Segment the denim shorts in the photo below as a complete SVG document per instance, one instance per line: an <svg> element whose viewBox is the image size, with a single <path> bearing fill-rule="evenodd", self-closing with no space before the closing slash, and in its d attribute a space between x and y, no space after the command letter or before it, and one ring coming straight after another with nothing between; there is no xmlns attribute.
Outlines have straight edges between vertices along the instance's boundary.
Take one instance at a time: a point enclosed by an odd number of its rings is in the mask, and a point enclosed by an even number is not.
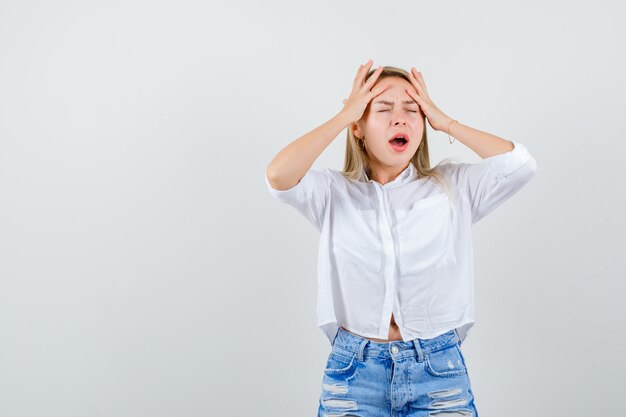
<svg viewBox="0 0 626 417"><path fill-rule="evenodd" d="M340 327L335 338L325 367L322 385L322 393L319 400L318 417L418 417L436 416L441 417L478 416L458 333L454 329L431 339L416 339L408 341L375 342L348 332Z"/></svg>

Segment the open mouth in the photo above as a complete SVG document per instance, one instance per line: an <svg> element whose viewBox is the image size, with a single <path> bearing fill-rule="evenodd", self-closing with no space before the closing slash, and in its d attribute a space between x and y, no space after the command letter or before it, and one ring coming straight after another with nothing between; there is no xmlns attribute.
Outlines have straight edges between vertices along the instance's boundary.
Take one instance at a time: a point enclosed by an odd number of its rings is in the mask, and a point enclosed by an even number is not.
<svg viewBox="0 0 626 417"><path fill-rule="evenodd" d="M407 149L408 145L408 139L406 136L402 135L397 135L390 139L389 142L390 146L396 151L401 152Z"/></svg>

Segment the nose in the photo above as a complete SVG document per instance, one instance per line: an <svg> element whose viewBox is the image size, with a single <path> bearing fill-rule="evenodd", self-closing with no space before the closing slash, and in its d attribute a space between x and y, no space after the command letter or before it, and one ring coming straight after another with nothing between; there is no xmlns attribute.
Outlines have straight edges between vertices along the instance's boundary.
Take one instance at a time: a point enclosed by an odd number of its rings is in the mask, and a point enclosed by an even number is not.
<svg viewBox="0 0 626 417"><path fill-rule="evenodd" d="M406 125L405 115L403 114L402 110L397 110L393 112L393 124L396 125Z"/></svg>

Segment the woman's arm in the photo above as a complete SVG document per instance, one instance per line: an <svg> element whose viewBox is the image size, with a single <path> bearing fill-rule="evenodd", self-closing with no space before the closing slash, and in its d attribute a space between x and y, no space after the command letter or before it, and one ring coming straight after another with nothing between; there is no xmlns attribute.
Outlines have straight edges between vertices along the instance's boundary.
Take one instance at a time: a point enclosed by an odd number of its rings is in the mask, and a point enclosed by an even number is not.
<svg viewBox="0 0 626 417"><path fill-rule="evenodd" d="M344 106L338 114L322 125L292 142L279 152L272 160L266 169L266 180L270 186L276 190L287 190L293 188L304 176L321 153L336 137L344 129L361 118L370 101L387 89L388 85L382 84L374 88L374 84L384 69L380 65L369 78L364 80L373 63L371 59L365 64L361 65L357 71L349 99L343 100Z"/></svg>
<svg viewBox="0 0 626 417"><path fill-rule="evenodd" d="M306 134L293 141L276 154L266 169L266 175L270 185L277 190L286 190L296 185L307 172L318 157L327 146L336 138L338 134L350 124L349 118L341 111L328 121Z"/></svg>
<svg viewBox="0 0 626 417"><path fill-rule="evenodd" d="M457 139L476 153L482 158L486 158L504 153L513 150L514 146L512 142L489 133L472 128L457 121L451 124L449 123L454 119L450 118L441 130L448 129L450 130L445 132Z"/></svg>
<svg viewBox="0 0 626 417"><path fill-rule="evenodd" d="M443 131L456 138L475 152L483 159L514 150L514 146L512 142L491 134L470 127L453 120L437 107L430 97L425 82L424 78L421 73L413 66L408 78L414 88L406 89L407 94L416 101L425 115L432 128L438 131Z"/></svg>

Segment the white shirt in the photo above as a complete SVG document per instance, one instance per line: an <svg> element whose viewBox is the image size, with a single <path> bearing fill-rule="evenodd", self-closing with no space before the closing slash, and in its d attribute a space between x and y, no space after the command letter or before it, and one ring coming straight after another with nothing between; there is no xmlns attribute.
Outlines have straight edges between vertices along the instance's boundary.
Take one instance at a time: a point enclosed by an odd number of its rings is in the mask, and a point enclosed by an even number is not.
<svg viewBox="0 0 626 417"><path fill-rule="evenodd" d="M444 162L436 166L454 190L454 203L449 202L447 192L435 181L427 177L417 179L417 172L412 163L392 181L383 185L375 181L351 182L338 170L312 167L296 185L287 190L277 190L271 187L266 175L265 182L271 195L295 208L320 231L318 259L317 325L332 343L340 325L364 337L387 339L392 312L404 341L432 338L455 328L462 342L474 323L474 270L471 226L522 188L536 174L537 162L522 143L512 141L514 150L483 159L478 163Z"/></svg>

